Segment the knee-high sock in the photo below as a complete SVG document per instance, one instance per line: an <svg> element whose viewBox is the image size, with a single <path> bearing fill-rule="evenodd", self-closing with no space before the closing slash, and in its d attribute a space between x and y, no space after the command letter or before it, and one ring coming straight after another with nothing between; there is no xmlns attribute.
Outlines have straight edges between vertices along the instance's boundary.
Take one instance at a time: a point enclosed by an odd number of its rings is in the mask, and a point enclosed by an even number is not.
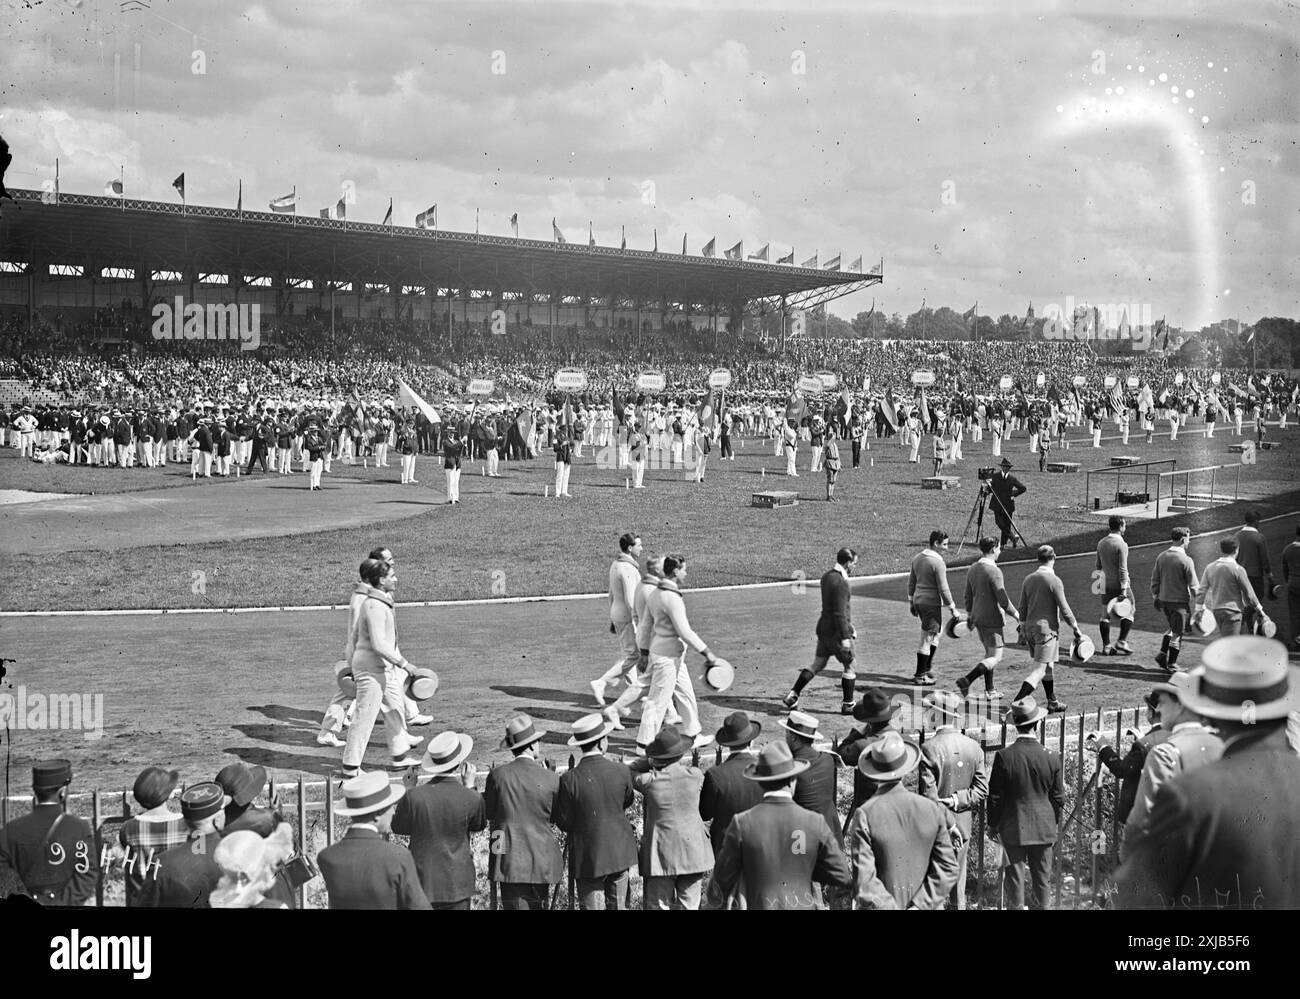
<svg viewBox="0 0 1300 999"><path fill-rule="evenodd" d="M800 671L792 688L793 692L797 694L801 692L813 678L815 674L809 669L805 668Z"/></svg>

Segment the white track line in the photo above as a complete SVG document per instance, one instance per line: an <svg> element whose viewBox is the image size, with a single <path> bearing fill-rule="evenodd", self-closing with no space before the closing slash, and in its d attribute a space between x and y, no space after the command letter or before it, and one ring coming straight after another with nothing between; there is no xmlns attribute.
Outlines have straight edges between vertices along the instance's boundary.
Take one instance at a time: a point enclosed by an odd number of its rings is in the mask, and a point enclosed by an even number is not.
<svg viewBox="0 0 1300 999"><path fill-rule="evenodd" d="M336 611L347 609L345 605L309 605L226 608L124 609L40 611L0 611L0 618L89 617L272 613L285 612ZM595 600L608 598L608 592L445 600L397 602L394 606L405 608L458 607ZM804 577L794 577L787 580L746 584L736 584L691 588L687 592L694 594L755 590L790 586L797 582L811 583ZM907 578L908 571L851 577L855 583L872 583ZM1198 533L1193 538L1209 537L1241 529L1240 525ZM1266 524L1300 515L1300 511L1293 511L1260 520ZM1058 561L1095 556L1095 550L1058 556ZM1131 550L1169 545L1167 539L1130 546ZM1034 564L1036 559L1023 559L999 563L1004 566ZM968 566L956 566L955 572Z"/></svg>

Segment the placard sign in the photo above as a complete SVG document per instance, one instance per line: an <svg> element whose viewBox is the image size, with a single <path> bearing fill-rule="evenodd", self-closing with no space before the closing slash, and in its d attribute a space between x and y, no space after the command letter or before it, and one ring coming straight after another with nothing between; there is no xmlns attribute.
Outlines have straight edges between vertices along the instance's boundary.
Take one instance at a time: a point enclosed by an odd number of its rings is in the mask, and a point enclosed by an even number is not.
<svg viewBox="0 0 1300 999"><path fill-rule="evenodd" d="M1013 382L1012 376L1008 375L1004 375L1000 377L999 386L1000 390L1004 392L1008 391L1012 388Z"/></svg>
<svg viewBox="0 0 1300 999"><path fill-rule="evenodd" d="M1086 383L1087 380L1085 376L1079 375L1075 375L1072 382L1075 387L1083 387Z"/></svg>
<svg viewBox="0 0 1300 999"><path fill-rule="evenodd" d="M588 381L586 373L579 369L565 368L557 371L554 377L554 385L556 389L563 391L581 391L587 388Z"/></svg>
<svg viewBox="0 0 1300 999"><path fill-rule="evenodd" d="M933 385L935 381L934 371L922 369L914 371L911 377L912 385L920 387L927 387Z"/></svg>
<svg viewBox="0 0 1300 999"><path fill-rule="evenodd" d="M732 380L731 372L725 368L718 368L711 372L708 379L708 384L711 389L726 389L730 384Z"/></svg>
<svg viewBox="0 0 1300 999"><path fill-rule="evenodd" d="M833 372L825 370L817 370L814 375L821 381L823 390L832 391L838 387L838 376Z"/></svg>
<svg viewBox="0 0 1300 999"><path fill-rule="evenodd" d="M1107 375L1104 380L1104 384L1105 388L1109 389L1115 386L1118 380L1114 375Z"/></svg>
<svg viewBox="0 0 1300 999"><path fill-rule="evenodd" d="M1211 381L1215 386L1219 385L1221 381L1221 376L1219 372L1214 372L1211 376Z"/></svg>
<svg viewBox="0 0 1300 999"><path fill-rule="evenodd" d="M1045 373L1041 372L1040 371L1036 377L1036 386L1041 387L1045 385L1046 377L1045 379Z"/></svg>
<svg viewBox="0 0 1300 999"><path fill-rule="evenodd" d="M1126 384L1128 388L1137 388L1140 383L1140 379L1136 376L1129 376L1126 380Z"/></svg>
<svg viewBox="0 0 1300 999"><path fill-rule="evenodd" d="M477 396L489 396L493 391L495 382L491 379L475 378L470 381L468 387L469 394Z"/></svg>
<svg viewBox="0 0 1300 999"><path fill-rule="evenodd" d="M1180 386L1184 384L1184 375L1180 372L1175 374L1174 382L1176 386Z"/></svg>
<svg viewBox="0 0 1300 999"><path fill-rule="evenodd" d="M823 385L820 379L815 375L802 375L798 381L797 386L798 390L802 393L817 393L823 391Z"/></svg>
<svg viewBox="0 0 1300 999"><path fill-rule="evenodd" d="M656 371L644 371L638 375L636 387L639 392L662 392L666 384L664 375Z"/></svg>

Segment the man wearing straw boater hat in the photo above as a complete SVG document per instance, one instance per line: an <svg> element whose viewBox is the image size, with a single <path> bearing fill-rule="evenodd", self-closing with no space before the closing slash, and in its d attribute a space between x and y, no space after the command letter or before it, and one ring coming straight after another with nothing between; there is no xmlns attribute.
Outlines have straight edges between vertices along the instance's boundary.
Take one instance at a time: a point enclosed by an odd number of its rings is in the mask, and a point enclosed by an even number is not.
<svg viewBox="0 0 1300 999"><path fill-rule="evenodd" d="M963 716L965 706L961 697L948 691L937 691L923 702L933 716L935 735L922 744L919 777L919 794L938 802L948 810L949 825L957 827L961 841L957 848L957 876L953 900L960 911L966 908L965 885L973 816L987 797L988 781L984 751L979 743L959 731L956 724Z"/></svg>
<svg viewBox="0 0 1300 999"><path fill-rule="evenodd" d="M716 859L711 894L724 899L738 891L748 909L822 909L813 881L844 889L852 886L852 870L831 827L821 815L801 807L793 801L793 786L797 777L809 768L807 762L795 760L788 745L781 741L763 746L754 762L745 769L745 776L763 787L763 800L754 807L735 816L727 830ZM791 843L799 843L803 849L791 849Z"/></svg>
<svg viewBox="0 0 1300 999"><path fill-rule="evenodd" d="M12 872L22 884L28 895L43 905L80 906L95 894L98 872L94 832L85 819L66 813L68 789L73 777L71 764L67 759L41 761L32 767L33 804L31 812L0 827L0 884ZM61 851L62 858L74 858L69 862L55 863L53 858ZM88 860L83 864L75 862L78 857Z"/></svg>
<svg viewBox="0 0 1300 999"><path fill-rule="evenodd" d="M317 863L326 885L330 909L389 910L428 910L430 905L421 885L414 860L408 850L388 840L394 806L406 794L403 786L390 784L387 774L372 771L342 784L344 802L334 806L334 814L350 817L352 823L344 837L318 854Z"/></svg>
<svg viewBox="0 0 1300 999"><path fill-rule="evenodd" d="M475 874L470 842L472 834L484 830L487 821L483 798L474 788L476 774L474 766L466 761L473 747L473 739L467 735L447 730L430 740L421 764L420 774L431 778L427 783L410 789L397 804L392 821L392 832L410 837L410 848L425 895L434 909L468 910L474 890Z"/></svg>
<svg viewBox="0 0 1300 999"><path fill-rule="evenodd" d="M989 839L1002 842L1007 862L1002 873L1008 908L1024 908L1024 866L1028 864L1032 887L1028 907L1035 910L1049 909L1053 845L1056 841L1064 795L1061 760L1038 740L1035 729L1048 712L1030 696L1012 702L1006 719L1017 729L1018 738L995 755L990 778L986 814Z"/></svg>
<svg viewBox="0 0 1300 999"><path fill-rule="evenodd" d="M761 785L745 777L743 772L755 761L756 753L751 744L761 731L761 722L751 721L746 713L738 711L727 716L715 737L717 745L727 751L726 759L705 770L699 809L701 817L710 823L710 840L715 857L720 848L726 831L735 815L756 805L763 798Z"/></svg>
<svg viewBox="0 0 1300 999"><path fill-rule="evenodd" d="M942 909L948 894L957 880L958 865L950 831L949 813L943 806L903 787L902 779L919 765L921 749L892 730L873 743L859 758L858 767L865 777L881 786L852 816L844 841L854 870L857 907L861 909Z"/></svg>
<svg viewBox="0 0 1300 999"><path fill-rule="evenodd" d="M626 812L635 799L632 776L627 766L605 757L604 752L612 725L603 714L590 714L572 723L568 746L581 750L582 755L576 765L561 777L554 810L554 823L569 835L569 865L575 879L580 904L583 909L626 908L628 870L637 857L637 841Z"/></svg>
<svg viewBox="0 0 1300 999"><path fill-rule="evenodd" d="M1288 665L1285 646L1274 640L1253 636L1235 636L1214 641L1202 654L1203 667L1177 695L1189 710L1213 723L1226 743L1221 759L1168 784L1157 794L1146 835L1132 845L1129 858L1116 874L1122 908L1177 907L1300 909L1300 761L1287 743L1287 717L1300 710L1300 675Z"/></svg>
<svg viewBox="0 0 1300 999"><path fill-rule="evenodd" d="M634 787L644 798L644 818L639 857L639 868L644 881L644 909L699 909L704 878L715 862L708 834L700 815L700 798L704 775L700 768L682 760L692 748L692 740L680 734L674 726L666 725L647 748L646 757L633 761L630 767L634 775Z"/></svg>
<svg viewBox="0 0 1300 999"><path fill-rule="evenodd" d="M1148 830L1151 810L1158 792L1165 783L1219 760L1223 750L1223 740L1181 698L1181 693L1197 684L1199 671L1173 673L1166 682L1155 685L1153 689L1162 728L1168 731L1168 737L1148 754L1143 766L1132 808L1126 821L1124 838L1119 850L1121 861L1127 857L1133 844Z"/></svg>
<svg viewBox="0 0 1300 999"><path fill-rule="evenodd" d="M500 884L502 908L508 910L544 910L548 908L550 889L563 878L563 858L551 825L560 777L541 762L539 749L546 732L537 728L529 715L521 714L509 719L500 748L511 752L514 758L510 763L490 770L485 782L484 805L490 827L489 878Z"/></svg>

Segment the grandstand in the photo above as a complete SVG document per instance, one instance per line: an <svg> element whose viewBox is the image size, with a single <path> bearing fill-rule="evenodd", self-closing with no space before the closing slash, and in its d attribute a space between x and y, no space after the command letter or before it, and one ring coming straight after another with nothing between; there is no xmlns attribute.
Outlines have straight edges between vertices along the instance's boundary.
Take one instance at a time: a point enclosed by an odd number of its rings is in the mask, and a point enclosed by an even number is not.
<svg viewBox="0 0 1300 999"><path fill-rule="evenodd" d="M508 323L625 327L636 330L684 319L694 328L743 333L743 316L814 308L883 281L883 262L869 273L434 230L315 217L17 189L0 219L0 307L26 309L29 326L43 309L92 309L122 300L145 308L178 295L199 304L260 303L264 314L278 318L315 307L352 317L383 316L476 325L501 309Z"/></svg>

